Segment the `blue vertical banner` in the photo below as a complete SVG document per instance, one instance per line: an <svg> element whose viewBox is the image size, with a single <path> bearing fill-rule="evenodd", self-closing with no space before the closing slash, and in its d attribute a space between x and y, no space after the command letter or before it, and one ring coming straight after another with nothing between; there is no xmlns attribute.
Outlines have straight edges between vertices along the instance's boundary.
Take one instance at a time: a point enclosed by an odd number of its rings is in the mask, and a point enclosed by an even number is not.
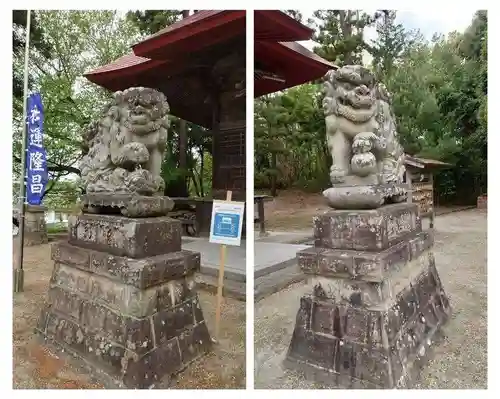
<svg viewBox="0 0 500 399"><path fill-rule="evenodd" d="M27 164L26 199L28 204L33 205L40 205L48 180L47 159L47 155L43 145L43 130L44 112L40 93L32 93L27 100L27 153L26 166Z"/></svg>

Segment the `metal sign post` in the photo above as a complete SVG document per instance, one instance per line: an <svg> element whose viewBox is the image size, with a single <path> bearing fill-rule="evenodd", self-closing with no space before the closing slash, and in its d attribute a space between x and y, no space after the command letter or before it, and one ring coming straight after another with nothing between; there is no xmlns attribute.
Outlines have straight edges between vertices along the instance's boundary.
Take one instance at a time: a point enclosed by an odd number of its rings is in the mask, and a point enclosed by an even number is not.
<svg viewBox="0 0 500 399"><path fill-rule="evenodd" d="M231 201L232 195L232 191L228 191L226 197L226 201L214 201L213 204L210 237L209 241L212 243L220 244L220 261L218 279L215 336L218 340L220 326L221 308L223 295L224 273L227 245L239 246L241 243L242 225L243 227L244 202L237 202Z"/></svg>
<svg viewBox="0 0 500 399"><path fill-rule="evenodd" d="M26 165L27 111L28 81L29 54L31 19L31 11L27 9L26 37L25 46L24 84L23 105L23 122L22 141L21 164L21 175L19 191L19 236L17 256L13 279L14 292L22 292L24 288L23 254L24 246L25 209L25 202L26 190L25 183Z"/></svg>

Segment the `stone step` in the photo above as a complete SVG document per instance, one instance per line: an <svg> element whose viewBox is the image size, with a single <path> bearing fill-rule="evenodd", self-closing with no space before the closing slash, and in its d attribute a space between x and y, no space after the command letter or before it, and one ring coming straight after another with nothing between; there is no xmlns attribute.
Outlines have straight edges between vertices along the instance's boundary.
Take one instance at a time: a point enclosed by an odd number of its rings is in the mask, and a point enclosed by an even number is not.
<svg viewBox="0 0 500 399"><path fill-rule="evenodd" d="M223 294L224 297L231 297L236 299L240 301L246 301L246 283L225 278L224 277ZM195 278L196 282L198 288L203 289L209 292L216 294L218 289L218 277L216 276L201 273L197 273Z"/></svg>
<svg viewBox="0 0 500 399"><path fill-rule="evenodd" d="M89 301L102 305L121 314L140 318L149 316L164 308L175 306L194 295L195 291L195 283L193 274L174 280L167 281L144 290L131 285L126 284L92 273L84 271L62 264L56 264L51 280L48 295L50 303L60 303L68 306L73 303L76 310L82 302Z"/></svg>
<svg viewBox="0 0 500 399"><path fill-rule="evenodd" d="M406 240L422 230L420 217L418 215L418 208L416 204L403 203L387 205L377 209L369 210L334 210L326 212L313 218L315 246L321 248L368 251L381 251Z"/></svg>
<svg viewBox="0 0 500 399"><path fill-rule="evenodd" d="M387 249L379 252L367 251L331 249L315 247L307 248L297 253L298 263L304 273L342 279L358 279L376 282L383 281L386 276L393 270L397 268L402 268L411 261L418 258L433 245L433 234L427 232L420 232L410 239L391 246Z"/></svg>
<svg viewBox="0 0 500 399"><path fill-rule="evenodd" d="M66 279L88 278L90 274L78 273L78 270L105 277L117 282L143 289L155 286L174 279L179 279L200 269L200 253L186 250L181 250L156 256L152 256L144 259L136 259L114 255L104 252L80 247L61 241L52 244L51 258L55 263L54 272L57 272L59 264L65 265Z"/></svg>
<svg viewBox="0 0 500 399"><path fill-rule="evenodd" d="M254 283L254 301L256 302L268 296L285 289L291 285L297 283L302 282L311 276L309 276L301 271L296 262L292 263L283 268L276 269L270 273L255 278Z"/></svg>
<svg viewBox="0 0 500 399"><path fill-rule="evenodd" d="M71 215L68 221L69 243L81 247L105 252L113 255L134 258L141 258L181 251L182 223L178 220L167 217L133 218L111 215L80 214L82 215Z"/></svg>

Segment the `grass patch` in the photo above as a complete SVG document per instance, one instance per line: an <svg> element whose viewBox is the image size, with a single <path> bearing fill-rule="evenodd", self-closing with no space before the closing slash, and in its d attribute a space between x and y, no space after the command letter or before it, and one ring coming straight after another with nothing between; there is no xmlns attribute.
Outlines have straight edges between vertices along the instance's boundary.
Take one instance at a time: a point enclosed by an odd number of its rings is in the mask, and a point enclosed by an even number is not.
<svg viewBox="0 0 500 399"><path fill-rule="evenodd" d="M52 224L47 224L46 229L47 227L47 233L50 234L54 234L66 232L68 231L68 227L65 224L61 223L56 223Z"/></svg>

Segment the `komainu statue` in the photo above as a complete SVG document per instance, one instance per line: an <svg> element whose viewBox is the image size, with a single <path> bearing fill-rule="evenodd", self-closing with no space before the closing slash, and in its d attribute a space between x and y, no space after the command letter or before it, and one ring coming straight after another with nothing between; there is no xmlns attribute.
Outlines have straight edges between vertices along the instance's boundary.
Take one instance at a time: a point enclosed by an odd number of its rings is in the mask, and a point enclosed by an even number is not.
<svg viewBox="0 0 500 399"><path fill-rule="evenodd" d="M386 203L403 201L406 197L406 191L403 183L404 169L404 152L398 140L394 115L391 109L391 96L384 85L376 82L371 72L361 66L345 66L337 70L329 71L325 77L325 94L323 105L325 116L327 143L332 159L330 177L333 187L323 192L331 207L342 209L376 208Z"/></svg>
<svg viewBox="0 0 500 399"><path fill-rule="evenodd" d="M86 193L83 198L84 209L90 212L105 212L117 207L126 216L149 216L153 214L163 214L171 201L163 195L165 184L161 176L161 168L166 148L169 106L164 94L153 89L140 87L114 93L113 98L105 107L99 120L90 124L83 136L83 145L85 154L80 165L82 183Z"/></svg>

